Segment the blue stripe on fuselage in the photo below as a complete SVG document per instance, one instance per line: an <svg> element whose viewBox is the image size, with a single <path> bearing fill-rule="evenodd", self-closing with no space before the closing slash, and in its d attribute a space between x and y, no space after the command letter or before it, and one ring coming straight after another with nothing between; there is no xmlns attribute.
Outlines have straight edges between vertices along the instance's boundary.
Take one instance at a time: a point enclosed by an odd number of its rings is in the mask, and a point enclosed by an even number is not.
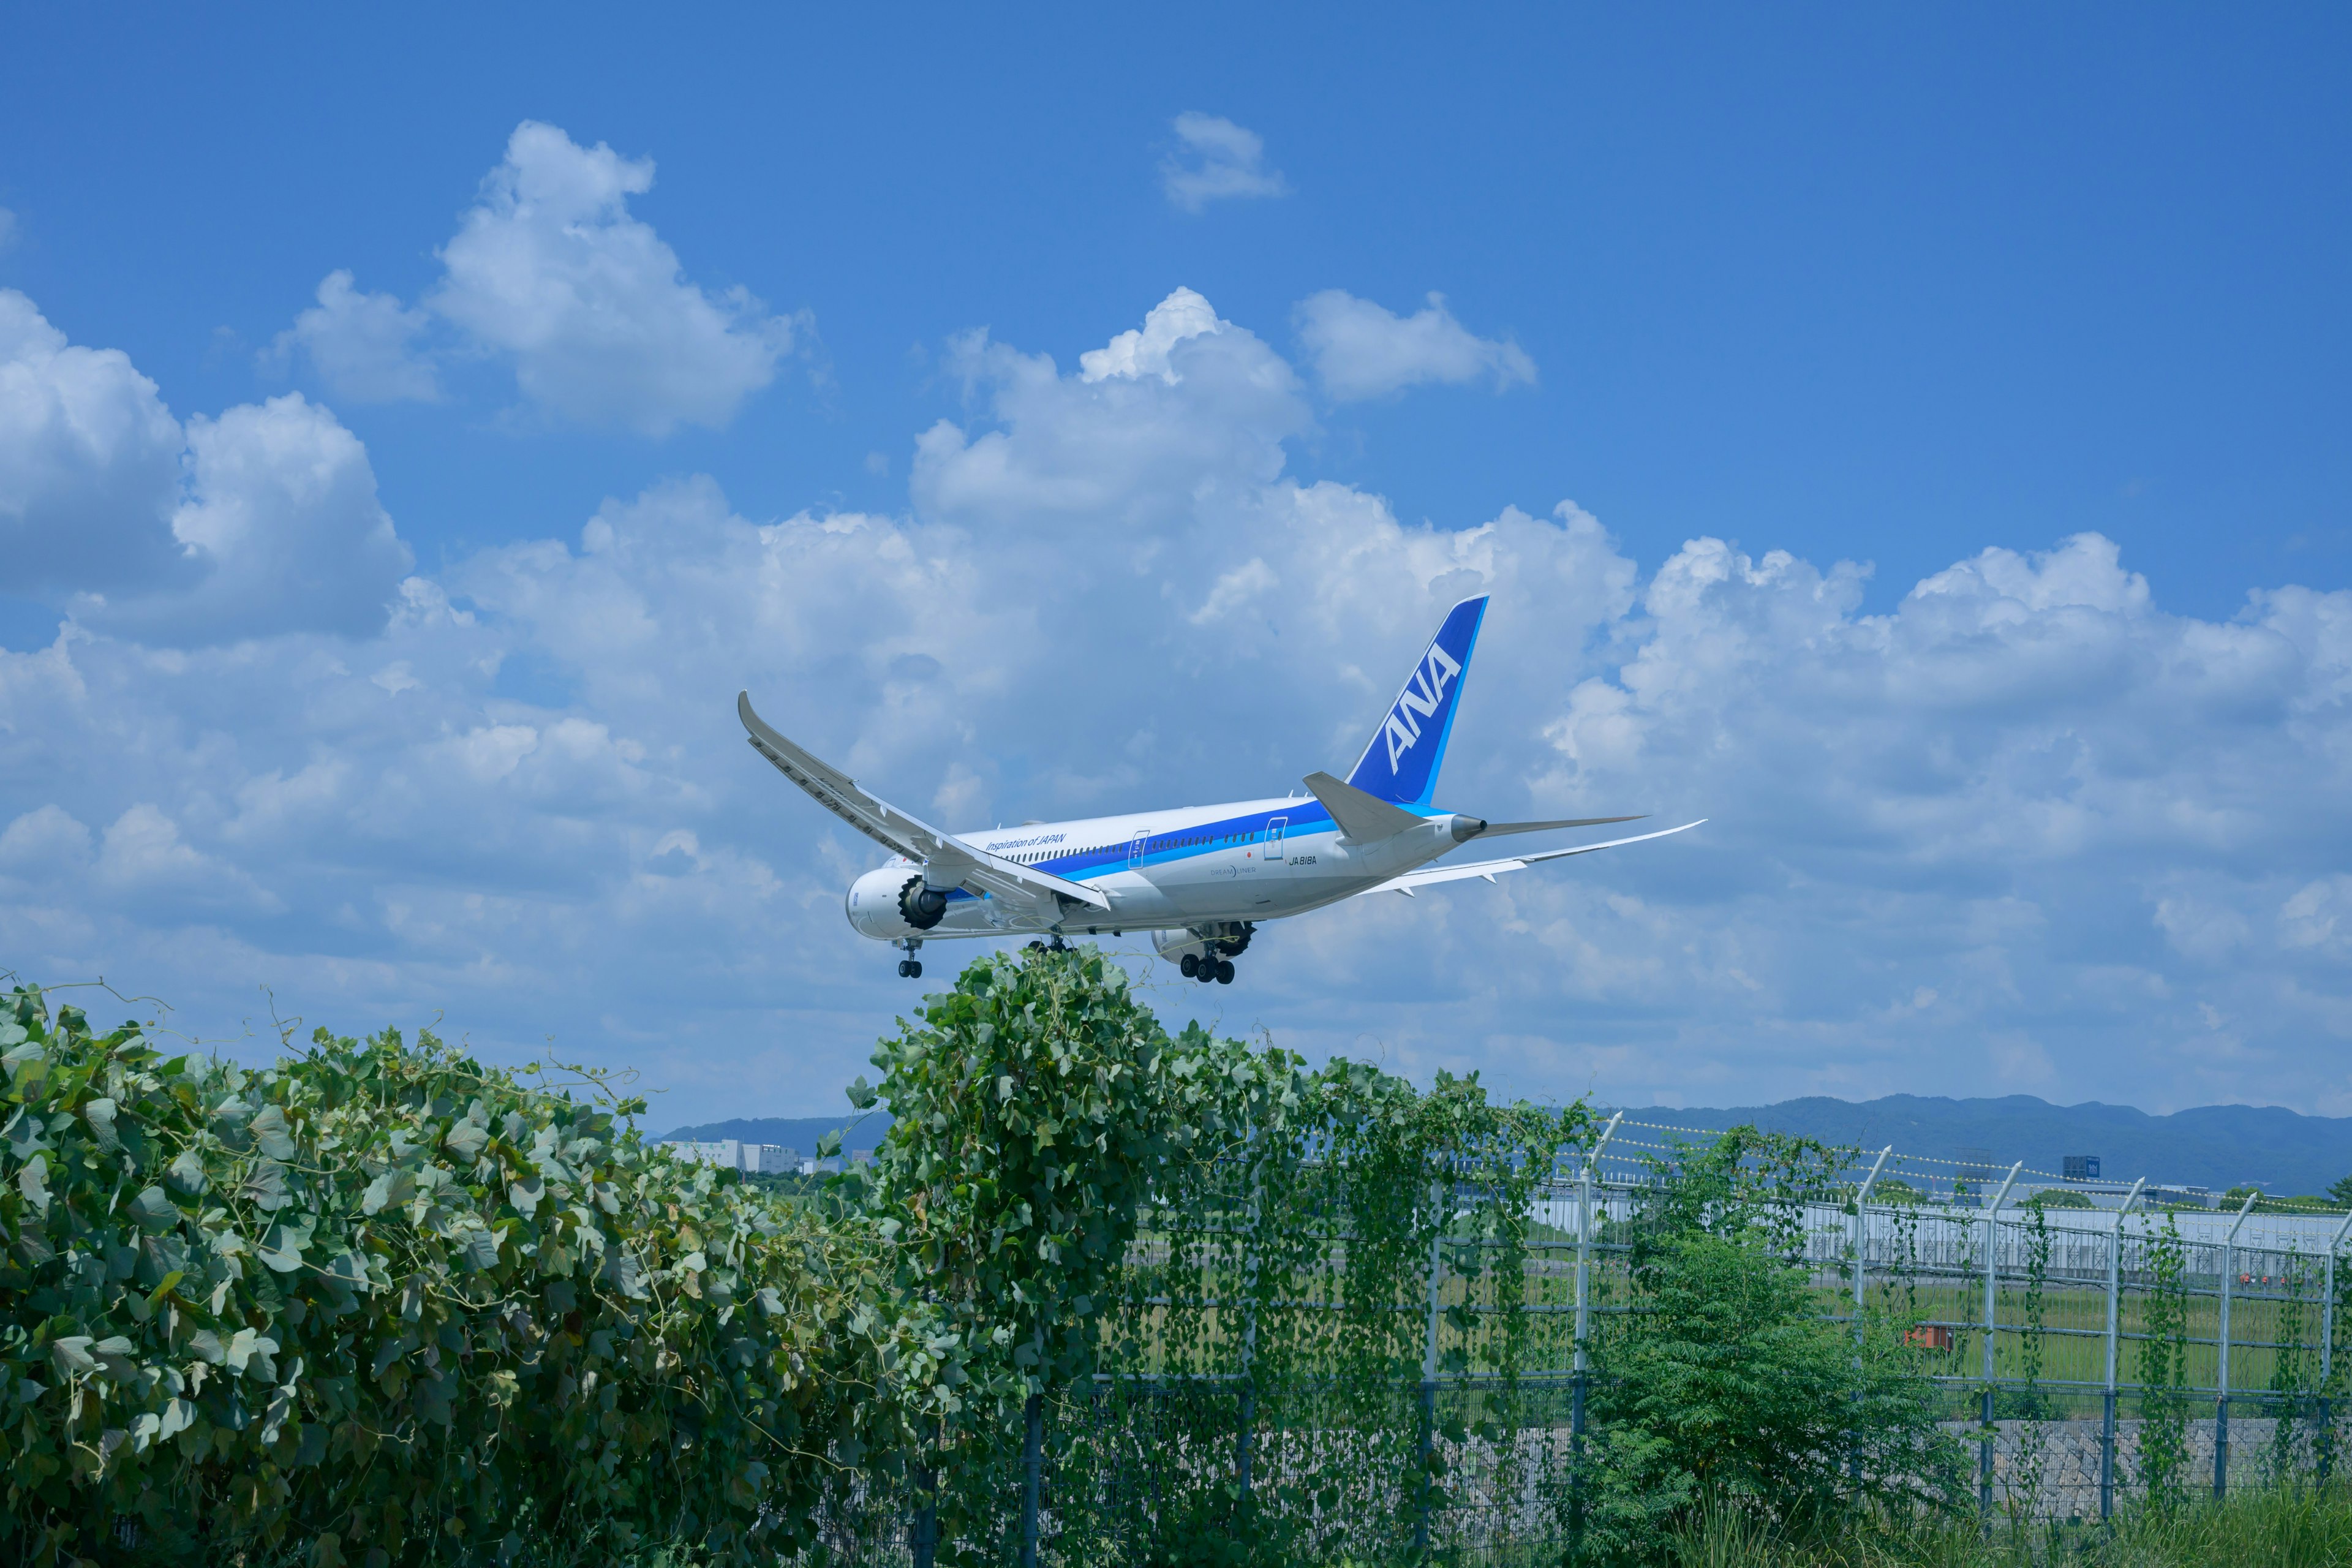
<svg viewBox="0 0 2352 1568"><path fill-rule="evenodd" d="M1073 881L1129 868L1148 868L1227 851L1250 843L1261 843L1271 821L1279 816L1286 819L1286 838L1333 830L1336 826L1327 809L1310 798L1230 817L1189 824L1149 836L1150 848L1138 859L1129 859L1130 840L1085 849L1029 863L1030 867ZM1173 840L1204 838L1206 842L1170 843ZM970 897L958 889L950 898Z"/></svg>

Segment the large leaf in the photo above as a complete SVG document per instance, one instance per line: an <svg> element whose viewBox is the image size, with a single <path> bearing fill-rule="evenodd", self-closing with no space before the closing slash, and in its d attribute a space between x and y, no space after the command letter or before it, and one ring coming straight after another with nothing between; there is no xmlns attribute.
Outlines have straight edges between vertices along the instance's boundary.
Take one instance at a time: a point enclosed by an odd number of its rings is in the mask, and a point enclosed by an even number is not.
<svg viewBox="0 0 2352 1568"><path fill-rule="evenodd" d="M263 1152L274 1161L289 1162L295 1159L296 1147L287 1115L275 1104L265 1106L252 1117L247 1125Z"/></svg>

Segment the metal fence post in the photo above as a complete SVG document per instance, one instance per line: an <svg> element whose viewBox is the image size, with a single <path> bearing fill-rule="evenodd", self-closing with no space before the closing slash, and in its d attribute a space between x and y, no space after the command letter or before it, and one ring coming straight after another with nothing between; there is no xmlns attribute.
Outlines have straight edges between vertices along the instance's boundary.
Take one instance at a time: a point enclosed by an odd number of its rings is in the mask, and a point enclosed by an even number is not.
<svg viewBox="0 0 2352 1568"><path fill-rule="evenodd" d="M1983 1319L1981 1431L1979 1448L1979 1511L1989 1528L1992 1504L1995 1446L1995 1399L1997 1301L1998 1279L1997 1250L1999 1214L2023 1167L2021 1161L2016 1163L1987 1209Z"/></svg>
<svg viewBox="0 0 2352 1568"><path fill-rule="evenodd" d="M1578 1244L1575 1282L1570 1426L1572 1457L1580 1461L1585 1425L1586 1389L1589 1369L1590 1272L1594 1226L1593 1184L1597 1162L1624 1116L1622 1110L1616 1113L1585 1158L1580 1175Z"/></svg>
<svg viewBox="0 0 2352 1568"><path fill-rule="evenodd" d="M1856 1194L1851 1236L1853 1257L1853 1327L1855 1344L1854 1366L1859 1379L1863 1364L1866 1286L1865 1253L1867 1232L1867 1204L1874 1186L1893 1150L1891 1145L1883 1148ZM1858 1449L1849 1445L1849 1479L1859 1487L1861 1457ZM1858 1388L1853 1398L1858 1404L1861 1394Z"/></svg>
<svg viewBox="0 0 2352 1568"><path fill-rule="evenodd" d="M2329 1479L2334 1446L2331 1398L2332 1358L2336 1258L2347 1232L2352 1230L2352 1214L2348 1214L2330 1241L2325 1263L2320 1332L2321 1341L2318 1415L2321 1432L2318 1446L2318 1479L2323 1484Z"/></svg>
<svg viewBox="0 0 2352 1568"><path fill-rule="evenodd" d="M2260 1194L2258 1191L2249 1194L2225 1237L2221 1253L2221 1289L2217 1341L2217 1421L2215 1437L2213 1491L2217 1501L2226 1495L2229 1432L2231 1321L2234 1273L2233 1250L2238 1233Z"/></svg>
<svg viewBox="0 0 2352 1568"><path fill-rule="evenodd" d="M1857 1193L1853 1220L1852 1227L1853 1326L1857 1342L1861 1341L1866 1293L1866 1268L1864 1259L1866 1238L1866 1207L1874 1184L1893 1150L1891 1144L1881 1151Z"/></svg>
<svg viewBox="0 0 2352 1568"><path fill-rule="evenodd" d="M1024 1441L1021 1560L1022 1568L1037 1568L1039 1550L1043 1426L1042 1394L1033 1393L1027 1401Z"/></svg>
<svg viewBox="0 0 2352 1568"><path fill-rule="evenodd" d="M2117 1212L2111 1234L2106 1304L2100 1485L2100 1512L2103 1521L2113 1518L2119 1360L2120 1244L2125 1217L2138 1200L2146 1184L2146 1177L2137 1180Z"/></svg>
<svg viewBox="0 0 2352 1568"><path fill-rule="evenodd" d="M926 1468L917 1471L918 1494L922 1500L913 1521L910 1544L913 1568L933 1568L938 1540L938 1517L935 1493L936 1479L934 1472Z"/></svg>

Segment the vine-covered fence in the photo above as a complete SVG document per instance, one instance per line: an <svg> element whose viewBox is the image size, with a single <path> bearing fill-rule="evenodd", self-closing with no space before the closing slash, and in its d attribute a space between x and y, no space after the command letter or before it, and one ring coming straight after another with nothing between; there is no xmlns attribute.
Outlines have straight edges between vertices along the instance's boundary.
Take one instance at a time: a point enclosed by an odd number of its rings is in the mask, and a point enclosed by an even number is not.
<svg viewBox="0 0 2352 1568"><path fill-rule="evenodd" d="M1415 1086L1376 1069L1160 1026L1102 954L985 957L877 1048L882 1081L849 1091L895 1118L874 1159L796 1196L760 1191L643 1144L600 1081L550 1089L426 1038L329 1035L261 1069L157 1050L136 1023L100 1036L79 1011L20 986L0 1010L0 1541L35 1564L89 1556L551 1568L667 1552L683 1561L918 1564L1659 1562L1665 1540L1726 1501L1769 1530L1981 1510L2025 1524L2332 1471L2346 1370L2347 1216L2243 1204L2225 1214L2141 1186L2107 1193L1737 1130L1706 1142L1588 1110L1494 1104L1474 1079Z"/></svg>
<svg viewBox="0 0 2352 1568"><path fill-rule="evenodd" d="M1150 1215L1129 1254L1092 1384L1048 1402L1028 1436L1021 1474L1000 1488L991 1529L1003 1561L1143 1561L1191 1516L1253 1507L1287 1518L1294 1545L1361 1557L1507 1562L1566 1547L1578 1531L1582 1458L1607 1419L1587 1407L1644 1328L1639 1256L1687 1156L1718 1135L1571 1114L1532 1123L1525 1148L1489 1139L1446 1180L1426 1180L1427 1139L1399 1138L1384 1161L1326 1138L1272 1162L1221 1161L1206 1197ZM1906 1371L1933 1385L1941 1430L1967 1459L1965 1505L2009 1520L2092 1520L2137 1502L2325 1479L2346 1435L2347 1335L2352 1335L2352 1215L2251 1199L2218 1209L2179 1190L2088 1186L2017 1166L1983 1169L1888 1152L1827 1151L1777 1173L1760 1214L1827 1322L1895 1348ZM919 1496L861 1482L829 1521L833 1548L854 1560L931 1561Z"/></svg>

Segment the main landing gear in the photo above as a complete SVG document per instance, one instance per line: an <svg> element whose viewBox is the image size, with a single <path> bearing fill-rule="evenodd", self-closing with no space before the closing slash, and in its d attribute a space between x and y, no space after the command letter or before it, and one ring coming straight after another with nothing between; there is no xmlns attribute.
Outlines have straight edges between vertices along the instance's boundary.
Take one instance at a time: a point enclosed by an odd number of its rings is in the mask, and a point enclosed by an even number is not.
<svg viewBox="0 0 2352 1568"><path fill-rule="evenodd" d="M902 978L921 978L922 965L915 954L921 944L919 939L909 938L899 943L908 955L898 964L898 973Z"/></svg>
<svg viewBox="0 0 2352 1568"><path fill-rule="evenodd" d="M1233 983L1236 971L1232 960L1211 954L1198 955L1188 953L1180 960L1180 967L1185 977L1227 984Z"/></svg>
<svg viewBox="0 0 2352 1568"><path fill-rule="evenodd" d="M1028 951L1035 952L1064 952L1070 951L1060 932L1054 932L1050 941L1033 941L1027 944Z"/></svg>

